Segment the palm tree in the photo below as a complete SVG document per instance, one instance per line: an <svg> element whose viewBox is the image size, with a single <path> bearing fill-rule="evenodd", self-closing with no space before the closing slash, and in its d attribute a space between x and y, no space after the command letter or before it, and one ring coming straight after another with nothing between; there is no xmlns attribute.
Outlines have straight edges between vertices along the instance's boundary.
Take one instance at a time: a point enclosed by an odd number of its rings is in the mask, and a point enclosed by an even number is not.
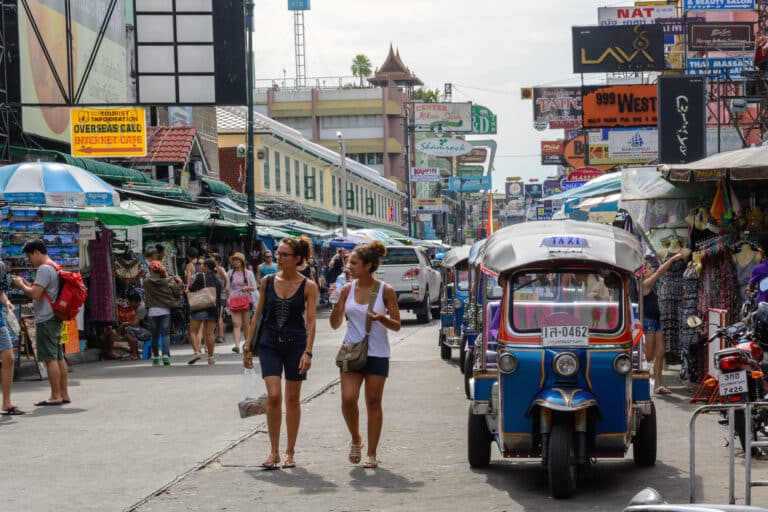
<svg viewBox="0 0 768 512"><path fill-rule="evenodd" d="M360 81L360 85L361 89L364 86L363 79L371 75L372 72L370 59L366 55L362 54L359 54L354 57L352 64L351 69L353 76L359 77Z"/></svg>

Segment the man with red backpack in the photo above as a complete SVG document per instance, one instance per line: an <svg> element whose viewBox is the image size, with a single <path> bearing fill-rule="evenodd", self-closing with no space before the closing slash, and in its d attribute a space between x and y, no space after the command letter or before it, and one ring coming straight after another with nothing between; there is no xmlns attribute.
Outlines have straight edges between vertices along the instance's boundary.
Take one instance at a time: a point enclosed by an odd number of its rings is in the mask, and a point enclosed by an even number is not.
<svg viewBox="0 0 768 512"><path fill-rule="evenodd" d="M26 243L22 249L28 260L36 269L35 281L31 284L19 276L13 276L13 285L23 291L26 295L34 300L34 315L38 353L38 360L45 362L51 391L48 399L38 402L35 406L49 406L66 404L71 402L67 386L67 367L61 342L62 321L55 314L53 304L58 301L60 284L60 267L48 257L47 248L43 240L37 239Z"/></svg>

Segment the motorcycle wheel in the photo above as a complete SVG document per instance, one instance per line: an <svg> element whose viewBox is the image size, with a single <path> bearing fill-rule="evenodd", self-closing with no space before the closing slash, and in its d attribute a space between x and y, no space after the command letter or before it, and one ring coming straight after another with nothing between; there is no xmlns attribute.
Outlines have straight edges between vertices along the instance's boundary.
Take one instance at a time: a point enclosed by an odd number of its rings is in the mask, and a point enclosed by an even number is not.
<svg viewBox="0 0 768 512"><path fill-rule="evenodd" d="M560 419L554 424L550 435L549 446L548 469L550 492L555 499L563 499L570 498L576 490L577 476L577 468L573 428L569 421L570 417Z"/></svg>

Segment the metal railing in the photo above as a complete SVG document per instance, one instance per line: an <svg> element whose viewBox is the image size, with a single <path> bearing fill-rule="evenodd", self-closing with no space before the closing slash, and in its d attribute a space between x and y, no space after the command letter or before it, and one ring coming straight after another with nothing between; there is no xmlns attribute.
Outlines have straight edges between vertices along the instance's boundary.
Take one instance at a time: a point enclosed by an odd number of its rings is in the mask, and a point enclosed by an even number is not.
<svg viewBox="0 0 768 512"><path fill-rule="evenodd" d="M365 78L363 81L363 87L360 86L360 81L359 77L349 76L324 76L320 77L307 77L301 80L294 78L288 77L269 79L258 79L254 81L254 87L257 92L265 92L269 90L284 91L305 91L313 89L346 89L375 88Z"/></svg>

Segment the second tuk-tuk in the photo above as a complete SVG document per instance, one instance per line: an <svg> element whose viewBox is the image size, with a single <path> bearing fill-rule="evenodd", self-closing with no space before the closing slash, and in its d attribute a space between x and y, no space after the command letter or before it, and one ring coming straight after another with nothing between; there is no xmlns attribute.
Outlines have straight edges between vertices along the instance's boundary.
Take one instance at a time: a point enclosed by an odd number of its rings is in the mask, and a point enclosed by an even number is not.
<svg viewBox="0 0 768 512"><path fill-rule="evenodd" d="M642 359L641 336L634 335L635 324L630 293L644 257L640 245L632 235L612 226L567 220L525 223L501 229L487 241L480 257L480 266L497 275L503 291L498 314L487 318L493 335L481 336L471 387L472 400L468 421L468 457L471 467L485 467L490 463L491 445L495 442L505 458L540 458L548 473L551 494L556 498L568 498L575 492L578 474L588 472L593 458L623 458L632 444L635 464L645 466L656 464L656 415L650 393L649 376Z"/></svg>
<svg viewBox="0 0 768 512"><path fill-rule="evenodd" d="M469 293L469 285L468 258L470 249L469 245L451 248L440 262L443 281L445 283L441 308L441 324L438 341L440 349L441 359L451 359L453 349L460 349L465 315L465 303Z"/></svg>

